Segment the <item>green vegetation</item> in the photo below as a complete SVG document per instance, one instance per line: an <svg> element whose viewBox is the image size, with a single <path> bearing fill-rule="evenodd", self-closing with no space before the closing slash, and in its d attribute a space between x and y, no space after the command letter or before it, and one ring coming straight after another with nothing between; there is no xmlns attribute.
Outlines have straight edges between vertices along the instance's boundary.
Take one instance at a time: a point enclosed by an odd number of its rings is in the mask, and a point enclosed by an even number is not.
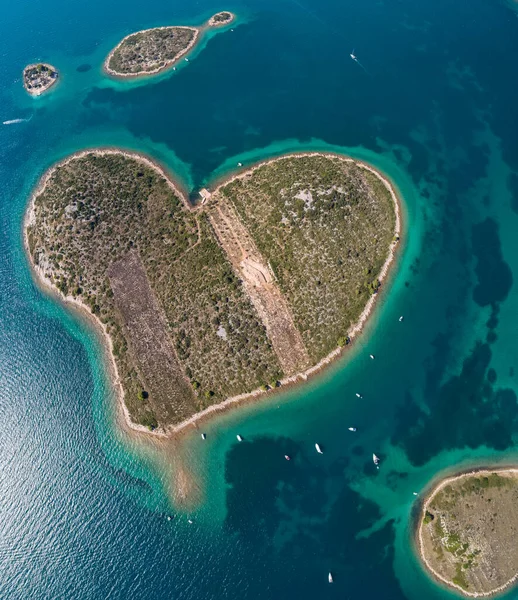
<svg viewBox="0 0 518 600"><path fill-rule="evenodd" d="M423 519L425 524L429 524L434 518L434 515L428 511L426 511L425 514L424 519Z"/></svg>
<svg viewBox="0 0 518 600"><path fill-rule="evenodd" d="M346 344L348 330L358 319L369 297L379 289L378 277L394 237L395 209L390 193L375 175L353 163L329 156L296 157L292 156L266 164L222 187L224 199L231 202L271 270L292 311L293 317L312 360L316 362L336 348Z"/></svg>
<svg viewBox="0 0 518 600"><path fill-rule="evenodd" d="M113 51L107 62L108 70L121 75L132 75L156 72L170 65L177 59L178 55L188 48L195 41L197 30L191 27L162 27L134 33L125 38Z"/></svg>

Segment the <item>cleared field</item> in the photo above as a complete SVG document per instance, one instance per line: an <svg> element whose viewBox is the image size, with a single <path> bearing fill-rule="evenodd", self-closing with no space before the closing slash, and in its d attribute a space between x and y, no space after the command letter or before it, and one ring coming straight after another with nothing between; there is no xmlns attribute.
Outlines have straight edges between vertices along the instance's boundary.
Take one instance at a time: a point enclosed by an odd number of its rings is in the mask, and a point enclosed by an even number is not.
<svg viewBox="0 0 518 600"><path fill-rule="evenodd" d="M192 415L196 408L193 389L183 372L175 353L174 347L168 332L164 316L151 289L144 269L137 253L133 251L109 267L108 272L109 279L114 296L115 307L121 318L131 360L135 367L144 386L143 395L148 395L151 406L158 422L176 422Z"/></svg>
<svg viewBox="0 0 518 600"><path fill-rule="evenodd" d="M503 589L513 581L518 572L518 553L515 548L518 531L518 518L515 513L518 500L518 470L494 472L486 471L449 479L435 489L425 504L419 527L421 554L428 568L438 577L467 595L480 596L491 595Z"/></svg>
<svg viewBox="0 0 518 600"><path fill-rule="evenodd" d="M378 276L388 254L395 232L395 207L389 192L375 175L351 162L329 155L325 156L291 156L262 165L221 186L213 195L213 201L230 203L254 242L264 262L268 264L278 287L283 294L312 362L320 360L342 343L351 325L357 321L369 298L379 287Z"/></svg>

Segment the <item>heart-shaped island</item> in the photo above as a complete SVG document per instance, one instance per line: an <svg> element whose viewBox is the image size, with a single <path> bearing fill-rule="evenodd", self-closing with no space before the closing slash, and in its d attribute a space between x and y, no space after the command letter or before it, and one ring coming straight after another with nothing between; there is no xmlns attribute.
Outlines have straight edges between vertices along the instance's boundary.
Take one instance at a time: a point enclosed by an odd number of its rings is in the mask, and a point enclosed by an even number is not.
<svg viewBox="0 0 518 600"><path fill-rule="evenodd" d="M287 155L259 164L201 191L194 205L159 165L140 155L112 149L78 152L49 170L33 195L25 220L25 243L39 280L61 293L64 298L89 310L100 322L109 342L127 416L132 424L161 433L178 429L202 414L293 381L306 378L336 356L360 330L372 308L378 289L388 270L400 232L398 200L390 184L370 166L339 155L318 153Z"/></svg>

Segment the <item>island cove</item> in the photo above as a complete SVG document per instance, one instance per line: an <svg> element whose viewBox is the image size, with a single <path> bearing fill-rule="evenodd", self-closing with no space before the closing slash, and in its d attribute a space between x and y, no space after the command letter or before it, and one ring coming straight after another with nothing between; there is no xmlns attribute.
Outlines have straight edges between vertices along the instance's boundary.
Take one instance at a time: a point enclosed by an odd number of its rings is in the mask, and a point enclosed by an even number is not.
<svg viewBox="0 0 518 600"><path fill-rule="evenodd" d="M227 10L214 15L203 25L199 27L185 26L164 26L135 32L123 38L108 55L104 63L104 70L109 76L126 79L154 75L171 68L175 69L175 66L182 57L187 60L186 56L196 45L203 35L208 29L224 27L234 21L235 16Z"/></svg>
<svg viewBox="0 0 518 600"><path fill-rule="evenodd" d="M518 580L518 560L516 552L516 537L518 533L518 522L515 516L515 509L518 498L518 468L499 468L494 469L483 468L446 478L433 488L422 504L416 526L416 542L419 555L425 567L435 580L468 597L486 597L495 596L508 590Z"/></svg>
<svg viewBox="0 0 518 600"><path fill-rule="evenodd" d="M338 356L365 324L394 257L401 229L399 203L391 184L371 166L338 155L319 153L292 154L265 161L212 186L201 203L192 206L183 190L161 167L146 157L113 148L79 152L52 167L43 177L30 202L25 219L24 240L37 280L94 316L106 336L124 413L131 428L160 435L174 434L199 419L282 386L304 380Z"/></svg>

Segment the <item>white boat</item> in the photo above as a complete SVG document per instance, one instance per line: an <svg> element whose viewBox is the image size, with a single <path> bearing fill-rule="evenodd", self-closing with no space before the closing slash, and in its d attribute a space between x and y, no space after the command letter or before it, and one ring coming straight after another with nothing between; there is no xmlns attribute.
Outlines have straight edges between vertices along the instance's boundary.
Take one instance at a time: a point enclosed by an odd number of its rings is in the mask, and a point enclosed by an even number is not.
<svg viewBox="0 0 518 600"><path fill-rule="evenodd" d="M240 162L238 162L237 165L238 167L242 167L242 163Z"/></svg>
<svg viewBox="0 0 518 600"><path fill-rule="evenodd" d="M202 440L206 440L206 435L207 434L203 433L201 435Z"/></svg>
<svg viewBox="0 0 518 600"><path fill-rule="evenodd" d="M167 521L171 521L171 516L167 516Z"/></svg>
<svg viewBox="0 0 518 600"><path fill-rule="evenodd" d="M418 496L418 493L417 492L413 492L414 497L415 496Z"/></svg>
<svg viewBox="0 0 518 600"><path fill-rule="evenodd" d="M289 455L284 455L284 458L288 461L292 460L291 459Z"/></svg>
<svg viewBox="0 0 518 600"><path fill-rule="evenodd" d="M372 457L374 465L379 469L379 465L380 459L373 453Z"/></svg>
<svg viewBox="0 0 518 600"><path fill-rule="evenodd" d="M401 316L399 318L399 322L402 322L404 318L405 317Z"/></svg>
<svg viewBox="0 0 518 600"><path fill-rule="evenodd" d="M357 397L361 399L362 397L362 395L358 393L356 393L356 397Z"/></svg>
<svg viewBox="0 0 518 600"><path fill-rule="evenodd" d="M333 577L331 572L329 572L328 577L328 581L329 583L333 583Z"/></svg>
<svg viewBox="0 0 518 600"><path fill-rule="evenodd" d="M236 437L239 442L242 442L243 440L242 436L239 434L237 434Z"/></svg>
<svg viewBox="0 0 518 600"><path fill-rule="evenodd" d="M372 354L370 354L369 356L373 361L375 358L376 357Z"/></svg>
<svg viewBox="0 0 518 600"><path fill-rule="evenodd" d="M348 430L352 432L356 432L357 431L356 427L349 427Z"/></svg>
<svg viewBox="0 0 518 600"><path fill-rule="evenodd" d="M188 58L184 58L185 61L188 62L189 62L189 59Z"/></svg>
<svg viewBox="0 0 518 600"><path fill-rule="evenodd" d="M319 454L323 454L323 452L319 444L317 443L315 443L315 446L316 450Z"/></svg>
<svg viewBox="0 0 518 600"><path fill-rule="evenodd" d="M193 524L193 521L190 519L188 519L188 523L191 524Z"/></svg>

